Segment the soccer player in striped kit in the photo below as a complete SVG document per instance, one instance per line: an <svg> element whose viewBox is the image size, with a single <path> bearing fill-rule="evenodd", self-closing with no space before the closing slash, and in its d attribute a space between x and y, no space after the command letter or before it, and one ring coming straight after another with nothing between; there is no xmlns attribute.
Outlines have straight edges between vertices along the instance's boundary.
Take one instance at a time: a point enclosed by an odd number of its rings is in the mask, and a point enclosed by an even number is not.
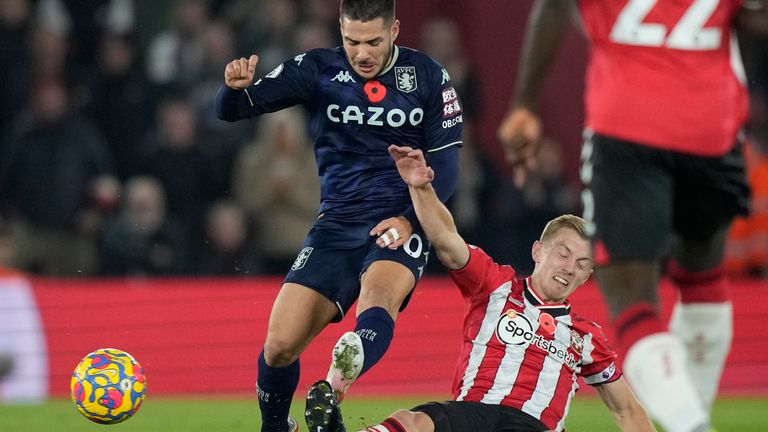
<svg viewBox="0 0 768 432"><path fill-rule="evenodd" d="M457 184L463 116L460 101L444 68L423 53L393 44L399 32L394 0L341 0L340 24L343 46L332 49L316 49L287 60L263 78L253 82L258 56L236 60L226 66L224 83L215 100L218 117L232 122L302 104L310 113L310 127L321 185L321 201L318 215L297 258L286 277L271 311L264 347L259 357L257 385L263 432L295 431L299 425L287 415L299 378L299 355L329 323L340 321L357 300L355 330L344 334L334 349L328 378L340 399L358 376L366 372L383 357L392 339L396 316L404 309L427 261L430 246L418 223L408 193L386 148L396 142L424 150L437 173L435 188L443 201L449 199ZM384 248L377 247L376 240L387 244ZM361 362L347 362L352 357Z"/></svg>
<svg viewBox="0 0 768 432"><path fill-rule="evenodd" d="M595 388L623 431L654 431L653 425L627 384L615 362L616 356L598 325L574 313L566 298L589 279L593 269L592 255L584 219L571 215L563 215L549 222L531 251L535 266L530 277L519 277L511 266L497 264L480 248L466 244L457 231L450 212L439 200L432 185L435 173L427 164L421 150L392 145L389 150L403 179L408 186L417 216L440 260L448 269L468 306L464 318L463 345L453 382L453 401L428 403L409 410L400 410L367 431L387 432L562 431L570 403L578 388L577 376ZM321 425L323 431L337 432L345 430L337 403L328 383L320 381L310 391L308 399L308 424ZM319 423L310 418L316 410L327 412L325 422Z"/></svg>
<svg viewBox="0 0 768 432"><path fill-rule="evenodd" d="M512 108L498 129L509 159L520 176L533 163L541 131L536 105L539 89L576 6L591 47L584 98L586 115L581 174L584 209L594 247L597 282L605 296L627 380L649 413L668 432L701 432L710 428L710 413L731 341L733 328L729 285L723 264L726 236L733 218L748 211L749 189L745 176L740 132L748 116L747 93L735 34L744 31L768 35L768 5L762 0L537 0L531 11ZM659 280L665 272L680 294L670 323L661 316L658 298Z"/></svg>

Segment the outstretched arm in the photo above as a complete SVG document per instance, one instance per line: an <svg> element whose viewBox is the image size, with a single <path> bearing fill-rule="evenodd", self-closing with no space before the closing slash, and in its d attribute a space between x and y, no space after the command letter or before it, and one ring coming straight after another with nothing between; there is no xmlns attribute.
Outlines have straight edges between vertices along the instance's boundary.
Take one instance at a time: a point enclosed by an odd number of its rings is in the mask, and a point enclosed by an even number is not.
<svg viewBox="0 0 768 432"><path fill-rule="evenodd" d="M541 85L563 39L569 27L573 4L572 0L536 0L529 16L520 60L518 66L515 93L510 104L510 108L498 129L498 136L504 148L507 160L513 166L515 183L519 186L524 182L527 170L536 169L536 155L541 135L541 123L536 111L537 102Z"/></svg>
<svg viewBox="0 0 768 432"><path fill-rule="evenodd" d="M460 269L468 262L470 253L464 240L458 233L452 215L438 197L432 185L435 174L433 170L428 166L421 150L415 150L411 148L392 145L388 149L391 156L395 159L399 173L408 187L417 217L429 240L435 248L441 262L449 269Z"/></svg>
<svg viewBox="0 0 768 432"><path fill-rule="evenodd" d="M618 380L608 383L596 386L594 386L603 401L612 413L621 430L625 432L641 432L656 431L656 430L644 409L637 399L624 378L620 377Z"/></svg>
<svg viewBox="0 0 768 432"><path fill-rule="evenodd" d="M438 152L430 154L430 164L437 173L431 184L441 202L446 202L454 192L458 183L459 171L459 146L453 146ZM383 220L370 231L371 236L379 236L377 242L380 247L388 247L392 249L397 249L405 243L413 232L413 224L417 219L414 207L410 206L401 216L394 217ZM393 241L392 237L383 235L393 228L398 233L398 237Z"/></svg>

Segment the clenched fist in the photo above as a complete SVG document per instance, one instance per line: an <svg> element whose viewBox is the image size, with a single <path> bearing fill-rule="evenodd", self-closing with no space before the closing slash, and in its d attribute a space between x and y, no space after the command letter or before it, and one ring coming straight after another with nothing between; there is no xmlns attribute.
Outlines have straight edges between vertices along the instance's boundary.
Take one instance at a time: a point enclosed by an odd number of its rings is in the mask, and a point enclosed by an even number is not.
<svg viewBox="0 0 768 432"><path fill-rule="evenodd" d="M225 84L229 87L236 90L242 90L249 86L253 82L256 66L258 62L258 56L252 55L247 59L243 57L235 60L227 64L225 70Z"/></svg>
<svg viewBox="0 0 768 432"><path fill-rule="evenodd" d="M536 157L541 138L541 122L537 115L525 108L515 108L506 114L498 130L498 137L503 144L507 162L512 166L515 184L519 187L525 182L527 171L535 169L537 165Z"/></svg>

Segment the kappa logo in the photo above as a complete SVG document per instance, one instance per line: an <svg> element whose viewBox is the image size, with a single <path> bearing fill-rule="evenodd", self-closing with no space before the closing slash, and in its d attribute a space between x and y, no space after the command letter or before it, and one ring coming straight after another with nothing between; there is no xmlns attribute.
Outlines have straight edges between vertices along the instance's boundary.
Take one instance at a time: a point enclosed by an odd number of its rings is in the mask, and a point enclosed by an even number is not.
<svg viewBox="0 0 768 432"><path fill-rule="evenodd" d="M448 72L444 67L442 70L442 80L441 85L445 84L446 82L450 81L450 76Z"/></svg>
<svg viewBox="0 0 768 432"><path fill-rule="evenodd" d="M356 82L355 80L348 71L339 71L337 75L330 80L345 83L352 81L350 82Z"/></svg>
<svg viewBox="0 0 768 432"><path fill-rule="evenodd" d="M279 65L265 76L267 78L275 78L280 75L284 68L284 64L280 63L282 64Z"/></svg>
<svg viewBox="0 0 768 432"><path fill-rule="evenodd" d="M304 267L313 250L313 247L304 247L298 255L296 259L291 267L291 270L295 271L300 269Z"/></svg>
<svg viewBox="0 0 768 432"><path fill-rule="evenodd" d="M409 66L405 67L395 67L396 87L401 91L408 93L415 91L417 88L417 82L416 71L414 66Z"/></svg>

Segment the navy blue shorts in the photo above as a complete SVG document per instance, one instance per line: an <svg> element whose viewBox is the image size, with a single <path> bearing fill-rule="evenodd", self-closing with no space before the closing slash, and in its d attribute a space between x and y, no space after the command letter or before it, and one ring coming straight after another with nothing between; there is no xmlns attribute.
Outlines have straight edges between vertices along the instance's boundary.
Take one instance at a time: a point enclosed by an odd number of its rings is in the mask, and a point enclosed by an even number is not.
<svg viewBox="0 0 768 432"><path fill-rule="evenodd" d="M690 241L706 240L716 232L731 223L735 216L748 214L750 190L747 180L741 145L737 145L728 153L720 157L706 157L687 154L646 146L601 135L587 135L582 151L582 178L585 182L584 197L584 218L592 225L594 240L605 247L611 257L622 259L658 259L668 254L673 234Z"/></svg>
<svg viewBox="0 0 768 432"><path fill-rule="evenodd" d="M414 226L414 232L406 243L398 249L380 248L375 242L378 237L369 235L370 230L382 220L359 221L337 220L321 217L315 221L309 232L302 248L284 281L299 284L310 288L324 295L337 305L339 312L333 322L339 322L359 297L361 287L359 278L373 262L385 260L398 262L410 269L418 283L427 262L429 253L429 244L423 231L420 226ZM411 291L399 309L404 310L410 299Z"/></svg>

